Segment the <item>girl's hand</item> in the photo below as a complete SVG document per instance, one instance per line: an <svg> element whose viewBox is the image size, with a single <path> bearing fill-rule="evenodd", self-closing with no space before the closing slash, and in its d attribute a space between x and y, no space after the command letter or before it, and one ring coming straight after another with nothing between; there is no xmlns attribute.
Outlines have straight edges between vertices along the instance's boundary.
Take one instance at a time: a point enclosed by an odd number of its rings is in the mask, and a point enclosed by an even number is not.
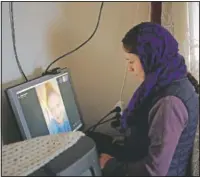
<svg viewBox="0 0 200 177"><path fill-rule="evenodd" d="M113 157L107 154L101 154L100 157L99 161L100 159L100 163L101 169L103 169L108 161L113 158Z"/></svg>

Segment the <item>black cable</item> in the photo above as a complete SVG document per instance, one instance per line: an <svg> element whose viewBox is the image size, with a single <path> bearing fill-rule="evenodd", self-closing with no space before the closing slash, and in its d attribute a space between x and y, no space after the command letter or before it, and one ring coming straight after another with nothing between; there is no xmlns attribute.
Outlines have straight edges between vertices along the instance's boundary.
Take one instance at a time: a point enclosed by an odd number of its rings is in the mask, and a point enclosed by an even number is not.
<svg viewBox="0 0 200 177"><path fill-rule="evenodd" d="M104 121L102 120L97 123L89 128L88 129L87 131L89 131L89 130L93 132L94 132L96 128L100 125L104 124L113 120L116 119L116 116L113 117L109 119Z"/></svg>
<svg viewBox="0 0 200 177"><path fill-rule="evenodd" d="M86 133L90 132L94 132L95 130L98 126L113 120L117 118L118 118L119 114L117 113L115 116L110 118L111 119L105 120L106 117L107 119L107 116L105 116L102 118L95 124L91 126L85 131Z"/></svg>
<svg viewBox="0 0 200 177"><path fill-rule="evenodd" d="M117 118L115 117L117 116L113 117L98 124L101 125L108 122L113 120Z"/></svg>
<svg viewBox="0 0 200 177"><path fill-rule="evenodd" d="M102 117L97 123L89 127L85 132L94 131L94 130L101 122L107 118L107 114L106 116Z"/></svg>
<svg viewBox="0 0 200 177"><path fill-rule="evenodd" d="M107 116L102 117L96 124L95 124L91 126L87 129L85 131L86 133L92 131L94 131L92 130L96 127L94 126L98 126L106 117L107 119Z"/></svg>
<svg viewBox="0 0 200 177"><path fill-rule="evenodd" d="M104 2L102 2L100 8L99 14L96 26L93 32L89 38L84 42L74 49L65 54L64 54L56 59L48 65L44 73L45 74L46 74L51 66L58 61L68 55L69 55L74 52L81 48L83 46L90 41L95 34L99 26L100 21L101 17L101 15L103 7Z"/></svg>
<svg viewBox="0 0 200 177"><path fill-rule="evenodd" d="M14 52L15 57L18 67L26 82L28 81L28 80L23 70L18 57L16 47L15 31L14 20L13 15L14 17L13 12L13 2L10 2L9 5L9 12L10 18L11 30L12 40Z"/></svg>

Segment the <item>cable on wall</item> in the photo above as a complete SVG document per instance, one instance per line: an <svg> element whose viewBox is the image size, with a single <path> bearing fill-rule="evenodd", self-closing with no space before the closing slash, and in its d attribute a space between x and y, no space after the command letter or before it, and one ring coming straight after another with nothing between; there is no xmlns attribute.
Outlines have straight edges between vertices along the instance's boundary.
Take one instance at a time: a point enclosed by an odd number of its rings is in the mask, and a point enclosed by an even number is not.
<svg viewBox="0 0 200 177"><path fill-rule="evenodd" d="M89 38L84 42L74 49L70 51L69 52L64 54L56 59L48 65L44 73L45 74L47 73L49 69L52 65L60 60L76 51L82 47L92 39L92 38L95 34L99 26L100 21L103 7L104 3L105 2L102 2L100 8L97 22L96 26L93 32Z"/></svg>
<svg viewBox="0 0 200 177"><path fill-rule="evenodd" d="M125 83L127 75L127 70L128 72L127 65L128 67L128 63L126 60L125 67L124 75L122 85L120 93L119 101L122 101L123 91L124 91Z"/></svg>
<svg viewBox="0 0 200 177"><path fill-rule="evenodd" d="M13 6L13 2L9 2L9 13L11 28L12 41L14 52L16 62L19 69L19 70L23 76L26 82L28 81L28 79L23 70L18 57L16 46L15 30L14 21L14 17Z"/></svg>
<svg viewBox="0 0 200 177"><path fill-rule="evenodd" d="M122 97L123 97L123 93L125 85L126 78L127 76L128 62L126 62L125 65L124 78L123 76L122 86L120 92L119 101L122 105L123 104ZM135 18L136 18L139 10L139 6L140 4L139 3L141 2L137 2L135 14ZM136 21L132 24L136 25ZM149 12L150 14L150 11Z"/></svg>

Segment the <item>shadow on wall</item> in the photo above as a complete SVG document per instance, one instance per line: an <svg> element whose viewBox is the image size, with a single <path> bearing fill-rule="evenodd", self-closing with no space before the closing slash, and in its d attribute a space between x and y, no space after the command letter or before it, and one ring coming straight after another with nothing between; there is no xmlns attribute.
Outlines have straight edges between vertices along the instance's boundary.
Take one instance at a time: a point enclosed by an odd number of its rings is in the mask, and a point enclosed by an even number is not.
<svg viewBox="0 0 200 177"><path fill-rule="evenodd" d="M5 92L6 88L9 88L16 85L20 84L24 82L23 78L22 77L16 80L6 83L2 84L2 122L2 134L3 144L8 144L16 142L22 140L22 139L19 128L17 122L13 113ZM42 71L42 68L36 68L34 71L28 78L32 78L39 77Z"/></svg>

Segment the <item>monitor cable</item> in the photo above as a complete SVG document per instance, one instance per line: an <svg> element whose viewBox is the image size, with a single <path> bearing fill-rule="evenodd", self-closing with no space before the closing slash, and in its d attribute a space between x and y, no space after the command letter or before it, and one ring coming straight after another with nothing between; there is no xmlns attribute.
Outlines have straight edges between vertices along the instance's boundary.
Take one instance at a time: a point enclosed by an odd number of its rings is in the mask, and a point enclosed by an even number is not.
<svg viewBox="0 0 200 177"><path fill-rule="evenodd" d="M101 4L99 13L97 23L95 28L93 32L89 38L84 42L74 49L70 51L69 52L64 54L56 59L48 65L44 73L42 74L45 75L48 73L50 67L55 63L67 56L73 53L82 47L92 39L92 38L95 34L99 26L100 21L103 7L104 3L103 1Z"/></svg>

